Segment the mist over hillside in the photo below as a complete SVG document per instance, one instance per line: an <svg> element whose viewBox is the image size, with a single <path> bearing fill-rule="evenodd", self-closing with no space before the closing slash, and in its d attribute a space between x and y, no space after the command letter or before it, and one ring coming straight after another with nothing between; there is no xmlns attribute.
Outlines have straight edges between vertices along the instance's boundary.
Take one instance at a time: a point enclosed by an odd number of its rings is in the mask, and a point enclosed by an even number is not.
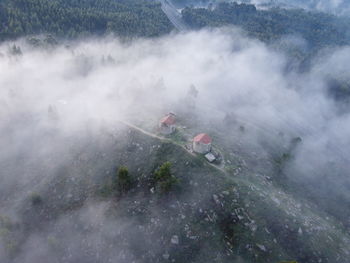
<svg viewBox="0 0 350 263"><path fill-rule="evenodd" d="M172 0L177 4L181 6L187 6L191 5L198 6L206 6L211 3L211 4L215 4L225 2L233 2L254 4L255 5L262 8L271 7L294 8L300 8L309 10L314 11L331 13L337 15L349 15L350 9L350 3L346 0L242 0L238 1L222 0L194 0L190 1L178 0Z"/></svg>
<svg viewBox="0 0 350 263"><path fill-rule="evenodd" d="M238 29L225 28L172 34L152 39L139 39L127 42L112 37L67 42L55 46L35 47L24 39L0 44L0 119L1 170L0 201L1 229L0 262L43 262L49 258L54 262L166 262L170 260L179 262L188 256L192 262L263 262L267 260L299 259L303 262L345 262L349 251L349 175L350 141L349 108L329 94L329 79L349 76L349 47L337 48L322 52L312 60L310 71L301 73L288 67L287 55L272 49L262 42L246 37ZM175 112L190 135L203 132L211 134L216 145L223 153L230 166L223 172L199 161L181 148L165 144L155 136L158 120L169 111ZM179 193L162 198L153 197L151 179L156 169L165 161L173 162L175 175L181 179ZM116 168L124 165L129 168L139 186L124 198L100 197L101 187L109 181ZM253 219L246 226L249 232L227 231L236 219L228 217L221 221L218 213L234 213L228 207L234 203L235 209L244 208ZM35 206L34 193L43 197L42 204ZM295 137L302 141L296 148L289 146ZM275 221L276 215L271 211L280 211L283 222ZM135 125L146 131L142 134L127 124ZM191 84L196 88L197 96L191 95ZM259 209L259 202L266 204L266 209ZM242 238L236 248L235 238ZM196 226L199 217L204 223Z"/></svg>
<svg viewBox="0 0 350 263"><path fill-rule="evenodd" d="M296 0L252 0L247 2L259 5L263 4L274 5L281 5L285 7L294 7L307 9L316 11L327 12L338 15L349 15L350 7L350 3L346 0L310 0L306 1Z"/></svg>

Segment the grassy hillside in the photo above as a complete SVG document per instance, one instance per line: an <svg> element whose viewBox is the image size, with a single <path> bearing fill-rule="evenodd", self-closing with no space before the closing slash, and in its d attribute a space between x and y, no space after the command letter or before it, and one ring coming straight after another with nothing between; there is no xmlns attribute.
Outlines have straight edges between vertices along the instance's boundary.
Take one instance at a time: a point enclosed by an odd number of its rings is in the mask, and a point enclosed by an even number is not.
<svg viewBox="0 0 350 263"><path fill-rule="evenodd" d="M193 156L177 144L148 136L132 128L120 127L112 130L104 129L88 134L81 134L79 138L67 138L66 163L60 164L59 169L46 169L43 160L35 160L21 168L30 171L37 171L35 192L25 192L26 187L16 192L25 196L17 206L18 217L13 218L9 215L1 215L1 243L6 255L2 262L19 262L30 255L35 261L49 257L55 262L63 259L67 262L107 262L111 255L122 262L140 261L145 262L231 262L242 260L246 262L274 262L297 259L303 262L344 262L348 238L332 219L325 219L313 208L276 188L265 176L257 176L248 166L237 173L231 168L224 172L208 164L204 159ZM172 162L171 171L178 181L169 192L160 192L154 180L154 173L166 161ZM132 188L127 193L118 193L110 187L120 166L128 167L132 182ZM1 200L5 206L7 200L15 201L14 193L9 189L9 193L2 193ZM34 255L28 251L34 242L38 248ZM68 142L78 139L79 143L72 145ZM48 153L47 159L54 158Z"/></svg>

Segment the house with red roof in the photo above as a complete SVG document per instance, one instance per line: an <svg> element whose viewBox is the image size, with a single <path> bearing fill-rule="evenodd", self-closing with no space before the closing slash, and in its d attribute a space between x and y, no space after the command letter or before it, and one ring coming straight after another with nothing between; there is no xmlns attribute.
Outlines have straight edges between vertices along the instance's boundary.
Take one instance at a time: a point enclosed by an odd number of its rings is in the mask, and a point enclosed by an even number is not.
<svg viewBox="0 0 350 263"><path fill-rule="evenodd" d="M169 113L160 120L159 125L159 132L166 135L170 134L174 132L176 128L175 123L176 125L176 118L175 114L171 113Z"/></svg>
<svg viewBox="0 0 350 263"><path fill-rule="evenodd" d="M202 133L194 137L193 142L193 151L198 153L205 154L211 151L212 140L210 136L208 134Z"/></svg>

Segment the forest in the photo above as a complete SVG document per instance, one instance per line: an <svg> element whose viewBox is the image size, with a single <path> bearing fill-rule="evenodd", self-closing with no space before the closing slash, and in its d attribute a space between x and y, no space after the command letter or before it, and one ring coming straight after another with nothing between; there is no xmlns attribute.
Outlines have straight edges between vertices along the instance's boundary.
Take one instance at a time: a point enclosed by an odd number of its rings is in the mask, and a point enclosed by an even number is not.
<svg viewBox="0 0 350 263"><path fill-rule="evenodd" d="M172 25L160 8L160 3L138 0L125 1L103 0L2 0L0 3L0 40L14 39L22 36L42 34L51 34L57 37L62 37L70 39L92 35L101 35L111 33L124 37L134 36L139 37L152 37L167 33L172 30Z"/></svg>
<svg viewBox="0 0 350 263"><path fill-rule="evenodd" d="M186 7L182 12L183 17L187 24L194 28L202 28L208 26L216 26L235 25L244 29L251 36L270 43L279 39L285 35L298 35L305 39L312 47L321 48L326 46L345 45L350 43L349 19L319 12L312 12L300 9L291 9L273 8L266 10L258 10L254 5L246 4L239 4L235 2L231 3L220 3L213 8L200 8Z"/></svg>
<svg viewBox="0 0 350 263"><path fill-rule="evenodd" d="M161 4L154 1L140 0L123 0L119 1L109 0L1 0L0 4L0 41L18 38L23 36L43 34L51 34L56 37L72 39L80 37L113 33L118 36L152 37L166 34L174 29L171 23L161 9ZM266 10L257 10L254 5L223 2L209 8L203 8L187 7L182 10L183 19L193 30L210 26L215 26L235 25L240 27L251 36L265 42L272 43L286 35L297 35L306 40L311 47L317 50L326 46L345 45L350 43L349 19L338 17L326 13L312 12L299 9L289 9L273 8Z"/></svg>

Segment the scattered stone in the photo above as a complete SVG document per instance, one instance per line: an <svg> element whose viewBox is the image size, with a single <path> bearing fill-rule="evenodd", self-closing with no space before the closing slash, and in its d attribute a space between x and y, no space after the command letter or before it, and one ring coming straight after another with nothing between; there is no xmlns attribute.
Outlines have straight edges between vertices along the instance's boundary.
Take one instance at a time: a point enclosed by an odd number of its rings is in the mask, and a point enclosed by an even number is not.
<svg viewBox="0 0 350 263"><path fill-rule="evenodd" d="M214 201L216 204L220 204L220 202L218 196L214 194L213 197Z"/></svg>
<svg viewBox="0 0 350 263"><path fill-rule="evenodd" d="M302 229L299 227L298 232L299 235L302 235L303 233Z"/></svg>
<svg viewBox="0 0 350 263"><path fill-rule="evenodd" d="M256 224L251 224L250 227L251 231L254 232L256 231L258 227L257 226Z"/></svg>
<svg viewBox="0 0 350 263"><path fill-rule="evenodd" d="M172 236L171 240L171 244L178 245L179 243L179 239L177 235L173 235L175 236Z"/></svg>
<svg viewBox="0 0 350 263"><path fill-rule="evenodd" d="M260 244L256 244L259 249L265 252L266 252L266 247L265 246Z"/></svg>

